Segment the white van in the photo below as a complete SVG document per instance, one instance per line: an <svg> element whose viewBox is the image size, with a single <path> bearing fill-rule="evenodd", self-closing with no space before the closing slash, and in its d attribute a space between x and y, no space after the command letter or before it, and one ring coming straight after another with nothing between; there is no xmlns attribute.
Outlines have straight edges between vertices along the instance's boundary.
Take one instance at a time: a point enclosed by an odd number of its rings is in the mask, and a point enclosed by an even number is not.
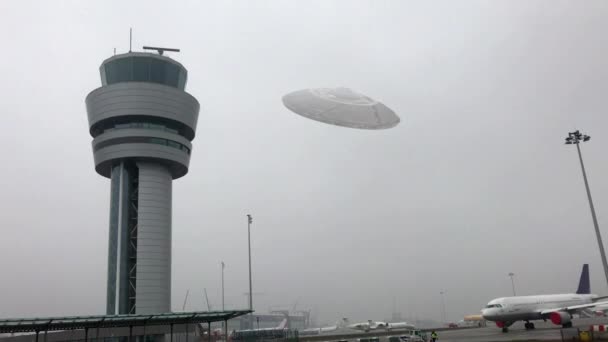
<svg viewBox="0 0 608 342"><path fill-rule="evenodd" d="M424 342L425 340L423 334L418 330L411 330L407 331L403 334L399 336L400 340L403 342Z"/></svg>

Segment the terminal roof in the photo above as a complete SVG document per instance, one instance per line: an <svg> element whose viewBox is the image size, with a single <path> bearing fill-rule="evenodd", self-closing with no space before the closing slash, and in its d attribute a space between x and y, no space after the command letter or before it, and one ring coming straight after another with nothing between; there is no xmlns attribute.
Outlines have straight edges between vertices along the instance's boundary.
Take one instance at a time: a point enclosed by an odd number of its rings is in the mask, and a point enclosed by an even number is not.
<svg viewBox="0 0 608 342"><path fill-rule="evenodd" d="M73 316L57 317L35 318L0 319L0 333L35 332L57 330L71 330L91 328L107 328L130 327L157 325L184 324L193 323L208 323L227 320L253 312L249 310L235 310L233 311L206 311L151 314L119 315Z"/></svg>

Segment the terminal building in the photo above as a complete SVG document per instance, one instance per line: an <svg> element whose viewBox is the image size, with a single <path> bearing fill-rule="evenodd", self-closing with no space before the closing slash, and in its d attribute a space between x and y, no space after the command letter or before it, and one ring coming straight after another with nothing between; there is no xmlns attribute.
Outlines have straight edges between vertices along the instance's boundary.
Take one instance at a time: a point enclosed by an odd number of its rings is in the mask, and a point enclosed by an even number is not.
<svg viewBox="0 0 608 342"><path fill-rule="evenodd" d="M172 181L187 174L200 105L197 100L186 92L187 69L176 61L163 55L163 49L158 49L159 54L154 53L132 52L113 56L105 60L100 66L101 86L87 95L86 104L95 168L97 174L110 179L109 247L108 254L107 298L106 310L108 315L125 314L145 314L171 312L171 293Z"/></svg>

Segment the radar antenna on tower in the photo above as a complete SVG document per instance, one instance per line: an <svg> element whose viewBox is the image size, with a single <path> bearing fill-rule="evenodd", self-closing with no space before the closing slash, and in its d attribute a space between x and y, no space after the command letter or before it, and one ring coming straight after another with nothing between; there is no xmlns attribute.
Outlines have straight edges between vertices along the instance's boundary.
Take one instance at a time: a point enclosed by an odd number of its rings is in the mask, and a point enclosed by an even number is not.
<svg viewBox="0 0 608 342"><path fill-rule="evenodd" d="M171 48L155 47L143 46L143 49L146 50L155 50L160 54L158 55L163 55L164 51L179 52L180 52L180 49Z"/></svg>

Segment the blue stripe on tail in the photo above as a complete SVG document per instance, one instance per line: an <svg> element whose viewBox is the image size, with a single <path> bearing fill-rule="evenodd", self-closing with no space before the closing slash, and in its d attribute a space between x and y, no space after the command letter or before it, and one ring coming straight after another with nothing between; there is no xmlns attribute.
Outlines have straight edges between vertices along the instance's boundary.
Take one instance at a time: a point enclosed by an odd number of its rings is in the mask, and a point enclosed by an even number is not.
<svg viewBox="0 0 608 342"><path fill-rule="evenodd" d="M589 265L584 263L583 267L579 282L578 289L576 293L579 294L589 294L591 293L590 288Z"/></svg>

